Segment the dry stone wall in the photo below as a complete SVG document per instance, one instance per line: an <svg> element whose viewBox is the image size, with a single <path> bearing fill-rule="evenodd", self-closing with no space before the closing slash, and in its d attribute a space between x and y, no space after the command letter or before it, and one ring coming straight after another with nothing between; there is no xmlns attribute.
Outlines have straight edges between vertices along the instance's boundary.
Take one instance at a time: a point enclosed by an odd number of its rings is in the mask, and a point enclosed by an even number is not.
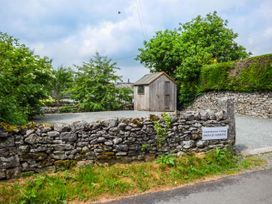
<svg viewBox="0 0 272 204"><path fill-rule="evenodd" d="M151 157L153 158L160 154L169 153L181 154L192 151L199 152L208 150L217 147L223 147L227 145L233 145L235 141L235 129L233 104L230 100L226 100L220 103L221 109L214 111L190 111L171 115L171 126L167 134L165 142L160 146L158 145L156 132L154 129L154 120L159 119L162 126L166 126L164 120L153 115L149 118L128 118L103 121L99 121L95 123L79 122L75 122L71 124L56 124L51 126L39 125L27 128L22 128L14 132L6 132L0 129L0 179L8 179L19 175L23 172L37 172L45 170L54 170L62 166L69 166L77 162L87 161L102 162L127 162L140 160L144 160ZM202 127L217 127L219 126L229 126L228 135L227 139L221 140L202 140Z"/></svg>
<svg viewBox="0 0 272 204"><path fill-rule="evenodd" d="M226 92L209 92L211 93L206 93L200 96L194 101L193 105L186 109L189 110L208 109L212 109L216 110L219 109L217 101L223 98L229 98L233 100L235 105L234 109L236 114L237 113L243 115L266 118L272 118L272 92L262 92L248 93Z"/></svg>

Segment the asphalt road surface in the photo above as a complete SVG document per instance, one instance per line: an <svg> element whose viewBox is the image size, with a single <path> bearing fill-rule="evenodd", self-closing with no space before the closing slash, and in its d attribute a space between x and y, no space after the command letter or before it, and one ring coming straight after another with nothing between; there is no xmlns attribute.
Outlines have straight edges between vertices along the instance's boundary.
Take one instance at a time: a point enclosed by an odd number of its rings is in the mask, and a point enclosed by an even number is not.
<svg viewBox="0 0 272 204"><path fill-rule="evenodd" d="M265 170L254 172L236 176L227 177L216 181L212 181L198 184L190 186L178 188L173 190L150 193L121 200L112 202L109 204L184 204L252 204L272 204L272 169Z"/></svg>

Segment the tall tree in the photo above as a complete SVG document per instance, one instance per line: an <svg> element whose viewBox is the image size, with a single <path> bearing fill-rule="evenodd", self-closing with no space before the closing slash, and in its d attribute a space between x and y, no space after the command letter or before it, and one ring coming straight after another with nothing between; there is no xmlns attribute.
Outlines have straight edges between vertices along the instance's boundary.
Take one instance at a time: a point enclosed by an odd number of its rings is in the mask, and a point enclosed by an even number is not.
<svg viewBox="0 0 272 204"><path fill-rule="evenodd" d="M132 99L129 97L129 90L122 88L116 88L116 82L121 81L121 77L116 74L116 70L118 70L117 64L110 59L104 56L99 55L99 53L95 53L97 54L87 62L84 62L82 66L77 66L78 71L75 78L75 85L73 86L71 91L73 98L79 101L79 105L81 110L86 111L92 111L113 110L120 109L127 102Z"/></svg>
<svg viewBox="0 0 272 204"><path fill-rule="evenodd" d="M61 66L57 69L53 71L55 78L53 81L53 96L56 100L58 104L62 98L63 99L66 94L68 94L70 88L72 87L73 83L73 77L74 73L72 69Z"/></svg>
<svg viewBox="0 0 272 204"><path fill-rule="evenodd" d="M23 44L22 44L16 39L4 33L0 33L0 85L1 89L0 94L0 121L19 124L27 122L29 116L33 115L39 112L41 104L40 100L48 97L50 92L50 84L53 77L52 72L51 60L46 57L41 57L35 54Z"/></svg>
<svg viewBox="0 0 272 204"><path fill-rule="evenodd" d="M139 53L137 59L152 71L163 71L176 78L179 83L180 81L180 98L182 102L187 102L191 100L196 90L196 83L199 77L200 69L202 65L235 60L247 57L251 53L247 53L245 48L234 41L238 36L238 34L233 32L233 30L227 27L228 22L220 17L216 12L207 14L205 17L198 16L189 22L182 24L181 23L179 28L172 31L167 30L158 32L156 34L151 40L144 43L144 47L139 49Z"/></svg>

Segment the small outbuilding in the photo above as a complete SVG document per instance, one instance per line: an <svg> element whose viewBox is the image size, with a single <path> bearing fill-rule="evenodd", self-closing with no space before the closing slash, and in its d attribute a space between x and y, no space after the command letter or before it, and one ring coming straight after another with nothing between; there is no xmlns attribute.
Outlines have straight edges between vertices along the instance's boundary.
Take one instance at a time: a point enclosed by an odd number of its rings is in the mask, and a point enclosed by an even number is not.
<svg viewBox="0 0 272 204"><path fill-rule="evenodd" d="M145 75L140 79L134 83L134 110L156 111L160 112L169 111L176 111L177 101L177 86L175 81L169 76L164 72L159 72L157 73L153 73Z"/></svg>

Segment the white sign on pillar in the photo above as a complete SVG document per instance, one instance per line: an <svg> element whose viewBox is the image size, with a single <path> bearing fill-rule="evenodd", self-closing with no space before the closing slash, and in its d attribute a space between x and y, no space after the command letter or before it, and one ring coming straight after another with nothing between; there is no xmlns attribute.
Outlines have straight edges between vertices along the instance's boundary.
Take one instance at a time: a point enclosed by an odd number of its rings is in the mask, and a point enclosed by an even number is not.
<svg viewBox="0 0 272 204"><path fill-rule="evenodd" d="M228 127L226 126L224 127L202 127L202 140L214 140L223 139L227 139L228 135Z"/></svg>

